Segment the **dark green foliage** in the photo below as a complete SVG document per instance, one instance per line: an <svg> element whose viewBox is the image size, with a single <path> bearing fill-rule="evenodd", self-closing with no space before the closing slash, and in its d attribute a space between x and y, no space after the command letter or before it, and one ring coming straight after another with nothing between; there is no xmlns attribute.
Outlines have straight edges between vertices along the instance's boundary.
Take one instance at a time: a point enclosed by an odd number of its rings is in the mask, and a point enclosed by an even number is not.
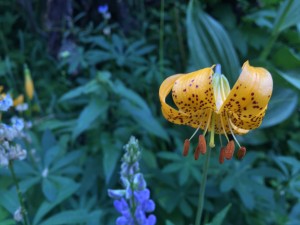
<svg viewBox="0 0 300 225"><path fill-rule="evenodd" d="M210 168L208 176L203 218L203 224L211 225L230 224L276 224L289 225L300 224L300 123L299 104L300 82L300 0L215 1L165 1L164 15L164 27L160 29L160 1L127 1L122 5L112 0L109 6L112 14L111 20L105 20L97 11L94 1L73 1L73 13L70 24L58 26L59 38L57 55L48 49L50 32L45 23L47 4L42 1L10 1L0 0L0 83L15 96L24 92L23 65L27 64L31 71L36 93L29 110L22 116L35 124L29 133L31 141L24 143L29 153L26 160L14 164L29 216L30 225L82 224L95 225L101 224L108 225L115 224L117 213L107 195L107 188L116 189L120 188L119 175L120 159L124 146L132 135L137 137L142 148L141 169L151 191L151 197L156 203L155 214L159 225L185 225L194 223L204 159L194 160L192 155L182 157L181 152L184 141L193 133L193 129L168 123L162 116L157 92L162 81L169 75L187 72L221 62L224 74L229 78L232 87L239 74L242 63L249 59L252 65L265 67L273 74L274 90L262 127L238 138L247 149L247 154L242 162L235 159L218 164L219 146L212 150ZM0 225L14 224L13 214L19 206L15 187L7 168L0 168ZM164 32L164 44L159 46L161 32ZM160 49L164 54L164 59L159 58ZM3 114L3 119L9 116ZM109 26L110 33L106 33Z"/></svg>

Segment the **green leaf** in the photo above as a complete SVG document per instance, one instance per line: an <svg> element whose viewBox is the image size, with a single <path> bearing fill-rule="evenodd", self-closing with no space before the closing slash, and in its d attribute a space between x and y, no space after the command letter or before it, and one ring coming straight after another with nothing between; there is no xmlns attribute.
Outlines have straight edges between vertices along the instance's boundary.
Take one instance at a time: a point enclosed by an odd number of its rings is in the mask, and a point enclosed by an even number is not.
<svg viewBox="0 0 300 225"><path fill-rule="evenodd" d="M230 174L223 179L222 180L220 188L221 192L227 192L234 188L234 187L236 184L236 177L232 174Z"/></svg>
<svg viewBox="0 0 300 225"><path fill-rule="evenodd" d="M0 205L1 205L8 211L13 214L18 208L19 207L19 203L16 190L17 189L13 188L7 191L2 191L1 189L0 196Z"/></svg>
<svg viewBox="0 0 300 225"><path fill-rule="evenodd" d="M95 92L99 90L99 86L97 85L97 81L95 80L93 80L82 86L77 87L66 93L60 98L59 102L61 102L76 98L77 98L83 95L83 94L87 94Z"/></svg>
<svg viewBox="0 0 300 225"><path fill-rule="evenodd" d="M193 212L193 210L189 203L185 200L184 199L182 200L181 201L179 206L181 211L185 216L190 217L192 216Z"/></svg>
<svg viewBox="0 0 300 225"><path fill-rule="evenodd" d="M6 220L2 221L1 220L0 225L15 225L16 223L16 221L12 219L8 219Z"/></svg>
<svg viewBox="0 0 300 225"><path fill-rule="evenodd" d="M73 185L67 184L69 185L66 185L60 189L58 194L57 197L54 202L51 202L45 201L41 204L36 213L33 221L33 225L40 225L40 222L45 215L52 209L63 201L70 196L75 193L75 191L79 188L79 184L73 183L71 184Z"/></svg>
<svg viewBox="0 0 300 225"><path fill-rule="evenodd" d="M79 118L78 118L76 126L74 129L72 136L73 140L77 138L76 137L89 128L100 115L104 115L106 112L108 108L108 102L104 102L95 98L93 98L90 102L84 109L80 114Z"/></svg>
<svg viewBox="0 0 300 225"><path fill-rule="evenodd" d="M294 140L288 140L287 142L289 147L292 151L300 153L300 144L299 140L298 142Z"/></svg>
<svg viewBox="0 0 300 225"><path fill-rule="evenodd" d="M165 173L172 173L181 171L183 168L183 166L181 162L176 162L178 163L170 163L165 166L162 171Z"/></svg>
<svg viewBox="0 0 300 225"><path fill-rule="evenodd" d="M263 128L273 126L282 122L285 120L290 117L290 116L294 111L297 105L298 99L298 95L293 90L287 89L277 89L279 88L275 89L270 101L265 118L264 119L261 126Z"/></svg>
<svg viewBox="0 0 300 225"><path fill-rule="evenodd" d="M197 68L209 67L217 63L221 64L223 69L224 74L228 77L232 83L239 74L240 66L236 52L229 37L227 33L221 24L206 13L200 8L198 1L190 0L187 13L187 34L188 44L192 59Z"/></svg>
<svg viewBox="0 0 300 225"><path fill-rule="evenodd" d="M300 57L293 49L286 46L282 46L274 53L272 57L272 61L276 67L281 68L279 69L287 70L296 69L300 67Z"/></svg>
<svg viewBox="0 0 300 225"><path fill-rule="evenodd" d="M60 146L56 145L52 147L47 149L45 152L44 157L44 164L45 168L48 168L55 160L59 155L61 148L60 150Z"/></svg>
<svg viewBox="0 0 300 225"><path fill-rule="evenodd" d="M135 92L131 90L130 89L125 87L122 83L118 82L115 85L114 92L119 95L123 98L125 98L129 100L136 106L137 106L145 111L147 111L147 113L150 113L149 107L148 106L144 100Z"/></svg>
<svg viewBox="0 0 300 225"><path fill-rule="evenodd" d="M4 209L5 208L0 207L0 225L15 225L16 222L12 219L5 219L12 216Z"/></svg>
<svg viewBox="0 0 300 225"><path fill-rule="evenodd" d="M274 27L277 27L278 25L278 32L281 32L286 29L290 27L300 23L300 13L299 15L300 7L300 1L298 0L285 0L287 1L283 1L278 11Z"/></svg>
<svg viewBox="0 0 300 225"><path fill-rule="evenodd" d="M131 102L125 100L121 102L122 109L126 110L131 116L139 125L140 126L150 133L154 135L167 141L169 140L169 138L167 132L153 116L149 109L146 109L138 107L132 104Z"/></svg>
<svg viewBox="0 0 300 225"><path fill-rule="evenodd" d="M231 207L231 204L229 204L221 211L213 218L212 222L211 222L205 225L221 225L225 218L228 212Z"/></svg>
<svg viewBox="0 0 300 225"><path fill-rule="evenodd" d="M73 151L69 153L62 158L56 161L55 162L52 168L51 169L52 173L53 172L62 168L70 164L74 161L78 159L83 153L83 150L75 150L77 151Z"/></svg>
<svg viewBox="0 0 300 225"><path fill-rule="evenodd" d="M46 150L50 148L55 145L56 145L57 142L53 134L50 130L46 130L43 134L42 139L42 146L44 150Z"/></svg>
<svg viewBox="0 0 300 225"><path fill-rule="evenodd" d="M254 208L255 204L255 195L252 193L251 188L251 182L246 182L248 183L239 184L235 189L236 193L237 192L243 203L246 208L251 210L252 209Z"/></svg>
<svg viewBox="0 0 300 225"><path fill-rule="evenodd" d="M262 130L254 130L256 131L251 131L246 135L237 137L239 138L237 139L241 142L240 143L252 145L261 145L266 143L269 142L269 139L266 133Z"/></svg>
<svg viewBox="0 0 300 225"><path fill-rule="evenodd" d="M276 72L283 78L287 81L292 85L300 90L300 80L299 71L295 70L296 71L288 71L282 72L284 71L277 70Z"/></svg>
<svg viewBox="0 0 300 225"><path fill-rule="evenodd" d="M119 159L121 151L122 153L121 149L119 150L114 146L108 147L108 146L106 147L110 150L104 150L103 153L104 154L103 159L103 169L105 176L106 183L108 184L117 164L117 163Z"/></svg>
<svg viewBox="0 0 300 225"><path fill-rule="evenodd" d="M149 168L153 168L153 169L158 167L158 166L157 162L156 157L153 151L148 151L150 150L143 149L142 154L142 162L146 164Z"/></svg>
<svg viewBox="0 0 300 225"><path fill-rule="evenodd" d="M86 211L84 210L68 210L70 211L66 211L59 213L58 213L46 220L39 224L40 225L56 225L73 224L84 223L87 221L88 217L88 215Z"/></svg>
<svg viewBox="0 0 300 225"><path fill-rule="evenodd" d="M44 178L42 181L42 190L44 195L48 201L52 202L56 199L58 192L57 186L54 182L47 178Z"/></svg>
<svg viewBox="0 0 300 225"><path fill-rule="evenodd" d="M190 170L188 166L189 165L185 165L183 164L182 168L179 173L179 184L182 186L186 183L189 178L190 174Z"/></svg>
<svg viewBox="0 0 300 225"><path fill-rule="evenodd" d="M174 223L169 220L166 220L166 224L164 225L176 225Z"/></svg>
<svg viewBox="0 0 300 225"><path fill-rule="evenodd" d="M157 156L161 158L169 160L178 161L182 160L182 159L177 153L162 151L164 152L161 152L157 153Z"/></svg>

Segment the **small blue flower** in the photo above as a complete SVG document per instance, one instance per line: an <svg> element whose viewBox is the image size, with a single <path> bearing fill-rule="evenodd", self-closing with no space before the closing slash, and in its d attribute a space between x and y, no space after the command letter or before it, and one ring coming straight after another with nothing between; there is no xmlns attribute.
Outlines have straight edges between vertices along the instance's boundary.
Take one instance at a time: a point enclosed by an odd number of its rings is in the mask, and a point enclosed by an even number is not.
<svg viewBox="0 0 300 225"><path fill-rule="evenodd" d="M116 199L117 199L121 198L125 196L125 190L110 190L109 188L108 193L109 197Z"/></svg>
<svg viewBox="0 0 300 225"><path fill-rule="evenodd" d="M146 188L147 185L145 180L142 174L140 173L139 173L135 175L133 181L133 182L135 186L138 190L142 190Z"/></svg>
<svg viewBox="0 0 300 225"><path fill-rule="evenodd" d="M119 199L121 200L115 200L114 203L115 208L122 214L125 215L129 212L130 212L130 210L128 204L124 198Z"/></svg>
<svg viewBox="0 0 300 225"><path fill-rule="evenodd" d="M155 207L155 205L154 201L150 199L151 200L147 200L143 202L142 207L145 212L150 212L154 211Z"/></svg>
<svg viewBox="0 0 300 225"><path fill-rule="evenodd" d="M106 4L104 5L102 5L98 6L98 11L100 14L104 14L108 12L108 5Z"/></svg>
<svg viewBox="0 0 300 225"><path fill-rule="evenodd" d="M147 220L147 224L145 225L155 225L156 223L156 219L155 215L151 214L151 216L150 214Z"/></svg>
<svg viewBox="0 0 300 225"><path fill-rule="evenodd" d="M0 111L6 111L13 105L13 101L10 95L8 94L3 98L4 97L0 97L1 101L0 99Z"/></svg>
<svg viewBox="0 0 300 225"><path fill-rule="evenodd" d="M12 127L13 127L19 131L23 130L24 126L24 120L21 118L15 116L11 118Z"/></svg>

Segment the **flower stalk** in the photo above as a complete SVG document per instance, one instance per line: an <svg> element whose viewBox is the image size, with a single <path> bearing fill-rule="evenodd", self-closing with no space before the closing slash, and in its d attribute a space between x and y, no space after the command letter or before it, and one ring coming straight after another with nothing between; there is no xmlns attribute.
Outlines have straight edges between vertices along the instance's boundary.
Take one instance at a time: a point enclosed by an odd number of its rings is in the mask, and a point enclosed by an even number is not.
<svg viewBox="0 0 300 225"><path fill-rule="evenodd" d="M196 216L195 225L200 225L202 216L204 203L205 195L206 182L208 173L209 165L211 150L209 147L208 152L206 155L205 162L203 166L203 170L202 179L200 186L199 198L198 203L198 207Z"/></svg>
<svg viewBox="0 0 300 225"><path fill-rule="evenodd" d="M13 181L15 185L19 202L21 207L21 213L23 220L23 224L25 225L29 225L27 218L27 212L26 212L24 200L22 194L20 190L19 184L14 170L13 164L13 160L10 160L9 162L9 166L8 166L13 179Z"/></svg>

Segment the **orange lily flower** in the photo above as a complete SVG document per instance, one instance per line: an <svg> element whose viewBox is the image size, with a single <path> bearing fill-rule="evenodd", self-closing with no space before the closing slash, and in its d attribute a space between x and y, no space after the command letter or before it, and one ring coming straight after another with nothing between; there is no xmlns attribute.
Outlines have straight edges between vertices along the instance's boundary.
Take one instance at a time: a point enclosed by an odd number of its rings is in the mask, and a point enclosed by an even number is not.
<svg viewBox="0 0 300 225"><path fill-rule="evenodd" d="M190 139L185 139L184 150L184 155L186 155L189 148L190 141L199 129L205 130L203 134L199 136L199 143L194 153L197 160L199 153L205 154L206 150L205 134L210 131L210 139L209 146L214 148L214 134L224 134L228 143L220 152L220 163L223 163L224 158L229 159L233 156L234 148L234 141L239 145L238 158L243 158L246 152L246 148L240 146L234 134L242 135L247 133L251 130L259 127L265 114L273 89L273 82L271 74L264 68L250 66L248 60L243 65L241 74L232 89L230 89L229 83L225 76L221 74L221 68L219 64L213 72L214 66L206 68L187 74L176 74L165 79L161 85L159 91L159 96L162 107L163 116L169 121L176 124L187 125L197 129ZM177 109L166 103L166 98L172 89L173 101ZM231 134L234 140L230 140L227 134Z"/></svg>

